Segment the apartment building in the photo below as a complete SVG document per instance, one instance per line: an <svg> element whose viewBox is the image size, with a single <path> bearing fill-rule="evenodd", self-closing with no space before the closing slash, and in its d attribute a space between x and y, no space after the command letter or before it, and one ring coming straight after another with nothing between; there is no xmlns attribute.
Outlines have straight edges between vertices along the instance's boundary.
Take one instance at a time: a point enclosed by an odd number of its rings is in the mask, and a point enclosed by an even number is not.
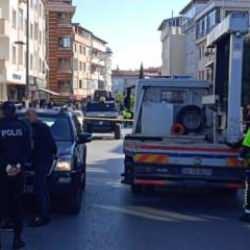
<svg viewBox="0 0 250 250"><path fill-rule="evenodd" d="M84 28L79 24L75 24L73 25L74 29L74 56L73 67L74 71L73 76L73 91L76 98L84 98L91 94L91 90L89 88L89 81L91 81L91 62L92 58L91 54L92 46L92 33L88 30Z"/></svg>
<svg viewBox="0 0 250 250"><path fill-rule="evenodd" d="M72 4L72 0L48 0L47 7L47 12L48 38L48 64L49 68L48 79L48 86L50 90L60 94L61 95L67 97L71 97L73 94L73 64L74 52L73 47L74 35L74 31L72 22L72 18L75 12L75 8Z"/></svg>
<svg viewBox="0 0 250 250"><path fill-rule="evenodd" d="M107 53L107 42L93 34L92 37L92 53L91 72L91 76L92 74L91 81L91 86L89 86L89 89L106 89L105 77L106 67L107 57L106 59Z"/></svg>
<svg viewBox="0 0 250 250"><path fill-rule="evenodd" d="M183 21L183 17L176 17L174 18L166 19L163 21L158 29L161 33L162 51L162 75L185 75L185 37L182 31L181 26Z"/></svg>
<svg viewBox="0 0 250 250"><path fill-rule="evenodd" d="M183 18L182 24L181 26L182 32L185 37L185 47L184 62L185 68L184 70L186 75L190 75L194 78L198 78L198 72L199 52L198 48L196 44L196 27L195 18L206 6L209 1L210 0L192 0L181 10L180 14Z"/></svg>
<svg viewBox="0 0 250 250"><path fill-rule="evenodd" d="M196 32L196 44L198 48L199 55L198 66L198 75L199 79L214 81L216 77L215 67L220 76L226 73L224 69L229 67L226 66L228 60L225 60L222 62L219 61L221 57L225 58L223 55L228 56L228 52L226 51L229 47L229 41L222 40L220 49L218 51L219 53L217 59L215 56L216 54L214 49L207 48L207 34L227 16L232 12L241 12L245 13L250 14L250 1L240 0L236 0L232 1L228 0L211 0L206 6L195 18Z"/></svg>
<svg viewBox="0 0 250 250"><path fill-rule="evenodd" d="M74 70L73 75L73 90L74 94L78 99L86 97L92 95L96 89L100 89L111 90L112 80L111 81L112 69L112 51L107 46L107 42L102 39L98 37L90 31L83 27L79 24L73 24L74 30L74 57L73 66Z"/></svg>
<svg viewBox="0 0 250 250"><path fill-rule="evenodd" d="M25 95L26 73L25 69L26 67L26 21L26 1L22 0L1 0L0 3L0 78L0 101L11 100L17 101L23 99ZM32 97L36 98L37 89L46 87L46 36L46 18L45 1L41 0L30 0L30 6L29 12L30 16L29 29L30 34L29 65L29 76L32 92Z"/></svg>
<svg viewBox="0 0 250 250"><path fill-rule="evenodd" d="M140 73L140 70L122 70L118 68L112 71L112 91L115 96L119 94L124 94L125 90L136 85L138 81ZM151 67L153 68L148 68L144 69L144 75L146 78L149 77L156 77L161 75L161 68L155 67L157 68Z"/></svg>

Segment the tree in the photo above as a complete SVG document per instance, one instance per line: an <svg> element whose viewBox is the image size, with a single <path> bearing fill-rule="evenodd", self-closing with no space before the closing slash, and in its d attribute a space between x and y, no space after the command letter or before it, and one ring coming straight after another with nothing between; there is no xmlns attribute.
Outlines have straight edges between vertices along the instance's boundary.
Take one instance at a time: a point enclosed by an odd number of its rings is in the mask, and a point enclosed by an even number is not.
<svg viewBox="0 0 250 250"><path fill-rule="evenodd" d="M144 68L143 63L141 63L139 75L139 79L144 79Z"/></svg>

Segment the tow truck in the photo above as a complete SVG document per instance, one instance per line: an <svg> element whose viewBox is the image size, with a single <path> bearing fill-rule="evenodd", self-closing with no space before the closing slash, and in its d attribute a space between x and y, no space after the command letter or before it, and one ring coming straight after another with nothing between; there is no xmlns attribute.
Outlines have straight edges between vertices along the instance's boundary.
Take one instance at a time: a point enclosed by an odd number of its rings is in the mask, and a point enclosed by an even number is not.
<svg viewBox="0 0 250 250"><path fill-rule="evenodd" d="M205 186L234 190L241 188L244 182L245 169L241 160L239 150L227 146L238 142L242 137L243 133L241 121L241 110L243 47L244 36L248 31L248 16L237 13L232 13L208 35L207 47L215 47L222 37L230 39L230 47L228 97L225 115L222 119L220 110L215 93L215 86L209 82L195 80L190 78L173 76L138 80L136 94L135 120L132 133L125 137L124 144L125 160L123 178L123 183L130 185L134 193L141 192L144 187L162 187L179 186L183 187L190 186L198 187ZM226 120L224 129L219 129L217 120Z"/></svg>

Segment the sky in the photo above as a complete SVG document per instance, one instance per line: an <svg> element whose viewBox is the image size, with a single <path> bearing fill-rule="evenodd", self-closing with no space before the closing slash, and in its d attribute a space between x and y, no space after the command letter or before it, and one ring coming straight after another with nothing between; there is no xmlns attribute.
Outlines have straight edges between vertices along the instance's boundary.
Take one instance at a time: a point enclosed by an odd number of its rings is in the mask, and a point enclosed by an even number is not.
<svg viewBox="0 0 250 250"><path fill-rule="evenodd" d="M158 28L163 19L168 18L172 16L172 11L174 11L174 15L178 15L179 12L190 0L73 0L74 5L78 7L74 18L74 22L81 23L82 26L92 31L98 36L108 42L113 52L113 68L119 67L121 69L138 69L142 61L144 67L159 66L161 65L161 49L160 34Z"/></svg>

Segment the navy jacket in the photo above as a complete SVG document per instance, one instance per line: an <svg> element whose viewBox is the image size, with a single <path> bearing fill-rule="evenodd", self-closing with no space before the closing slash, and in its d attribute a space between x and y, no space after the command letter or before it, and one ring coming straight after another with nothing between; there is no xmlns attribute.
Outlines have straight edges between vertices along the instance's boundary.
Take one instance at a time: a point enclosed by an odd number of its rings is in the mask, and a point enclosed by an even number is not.
<svg viewBox="0 0 250 250"><path fill-rule="evenodd" d="M54 156L57 154L57 147L54 139L52 135L49 127L44 123L40 121L31 124L32 128L33 148L32 157L34 165L46 163L48 163L52 161Z"/></svg>
<svg viewBox="0 0 250 250"><path fill-rule="evenodd" d="M15 164L20 163L23 168L26 163L30 163L31 159L31 136L30 131L28 127L24 122L19 120L16 118L4 118L0 120L0 174L5 173L7 164Z"/></svg>

